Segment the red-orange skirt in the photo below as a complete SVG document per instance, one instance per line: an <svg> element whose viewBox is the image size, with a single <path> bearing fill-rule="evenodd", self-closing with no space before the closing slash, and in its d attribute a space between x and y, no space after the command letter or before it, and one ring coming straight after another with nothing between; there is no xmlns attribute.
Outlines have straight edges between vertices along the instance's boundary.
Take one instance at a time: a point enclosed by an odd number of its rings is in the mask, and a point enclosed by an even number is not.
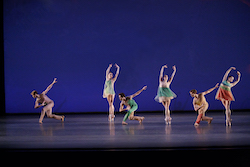
<svg viewBox="0 0 250 167"><path fill-rule="evenodd" d="M220 87L219 88L216 94L215 99L220 100L235 101L234 97L231 91L232 90L226 90Z"/></svg>

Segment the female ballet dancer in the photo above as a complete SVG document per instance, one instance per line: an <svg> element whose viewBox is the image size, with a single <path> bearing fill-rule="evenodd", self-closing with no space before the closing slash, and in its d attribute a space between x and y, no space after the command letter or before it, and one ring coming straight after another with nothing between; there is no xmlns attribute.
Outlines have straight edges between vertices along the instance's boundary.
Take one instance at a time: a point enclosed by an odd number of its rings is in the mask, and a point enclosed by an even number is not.
<svg viewBox="0 0 250 167"><path fill-rule="evenodd" d="M231 112L230 107L231 101L235 101L235 100L231 91L231 88L237 84L240 80L241 74L238 70L237 73L238 77L237 81L233 82L234 78L233 76L228 76L231 70L236 70L236 68L234 67L230 67L225 73L219 88L216 94L215 99L220 100L225 108L226 120L226 126L231 126L232 121L231 116Z"/></svg>
<svg viewBox="0 0 250 167"><path fill-rule="evenodd" d="M114 121L115 116L114 113L115 108L114 107L114 103L113 105L115 96L114 85L115 81L116 81L119 74L120 67L116 64L115 65L117 69L115 77L113 77L113 73L111 72L110 71L110 70L112 66L112 64L109 64L109 66L106 71L106 77L103 93L103 98L107 98L107 99L109 106L109 113L108 120L110 121Z"/></svg>
<svg viewBox="0 0 250 167"><path fill-rule="evenodd" d="M147 86L144 86L143 88L132 95L131 95L127 97L126 97L124 93L120 93L119 96L120 102L121 100L119 112L126 111L127 109L127 112L122 122L123 125L127 125L127 123L125 122L129 117L129 120L138 120L140 124L144 119L144 117L134 116L134 112L138 109L138 105L137 104L133 99L134 97L139 95L142 91L147 89ZM126 108L123 107L126 106Z"/></svg>
<svg viewBox="0 0 250 167"><path fill-rule="evenodd" d="M31 92L32 97L36 99L34 108L36 109L42 107L43 105L43 109L42 109L39 121L39 123L42 123L44 117L46 112L46 114L48 118L53 118L59 120L64 121L65 116L57 116L59 115L52 114L52 109L54 106L54 101L52 100L46 95L48 92L57 81L57 78L54 78L53 82L47 87L45 91L44 91L40 94L35 90Z"/></svg>
<svg viewBox="0 0 250 167"><path fill-rule="evenodd" d="M173 79L176 72L176 68L175 64L172 68L173 68L173 72L169 80L168 79L168 75L164 75L164 78L163 76L164 68L167 68L167 65L163 65L160 72L159 81L159 85L157 93L157 96L155 97L155 101L159 102L160 104L161 102L165 109L165 120L166 124L171 124L172 117L171 119L170 115L170 111L169 108L171 100L172 99L178 96L173 92L171 91L170 86L171 83Z"/></svg>
<svg viewBox="0 0 250 167"><path fill-rule="evenodd" d="M206 91L202 92L198 94L197 95L197 90L193 89L189 92L191 96L192 98L193 96L193 106L195 111L198 111L198 115L195 123L194 124L195 126L199 126L200 121L207 121L209 125L212 121L213 119L214 118L205 116L205 112L207 111L208 107L209 106L207 101L206 100L205 95L211 92L215 89L219 87L219 83L217 83L214 87Z"/></svg>

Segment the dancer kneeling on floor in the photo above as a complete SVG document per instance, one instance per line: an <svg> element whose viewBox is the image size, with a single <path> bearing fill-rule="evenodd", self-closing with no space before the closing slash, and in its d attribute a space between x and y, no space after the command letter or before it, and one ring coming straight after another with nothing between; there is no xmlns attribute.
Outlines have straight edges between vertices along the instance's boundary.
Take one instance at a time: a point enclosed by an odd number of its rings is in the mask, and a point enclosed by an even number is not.
<svg viewBox="0 0 250 167"><path fill-rule="evenodd" d="M140 124L144 119L144 117L134 116L134 112L138 109L138 105L137 104L133 99L134 97L139 95L142 91L147 89L147 86L145 86L140 90L138 91L134 94L127 97L126 97L124 93L120 93L119 95L119 99L121 100L119 112L126 111L127 109L127 112L122 122L123 125L127 125L127 123L125 122L129 117L129 120L138 120ZM126 106L126 108L123 107Z"/></svg>
<svg viewBox="0 0 250 167"><path fill-rule="evenodd" d="M39 123L42 123L44 117L46 112L48 118L53 118L59 120L64 121L65 116L61 116L53 114L52 113L52 109L54 106L54 101L52 100L46 95L48 92L57 81L57 78L54 78L53 82L47 87L45 91L44 91L40 94L36 91L35 90L31 92L32 97L36 99L34 108L36 109L42 107L43 105L43 109L42 109L39 121Z"/></svg>
<svg viewBox="0 0 250 167"><path fill-rule="evenodd" d="M205 95L211 92L215 89L219 87L219 83L217 83L214 87L206 91L202 92L198 94L197 95L197 90L194 89L189 92L191 96L192 98L193 96L193 106L195 111L198 111L198 115L196 121L194 125L197 126L199 125L200 121L207 121L209 125L212 121L213 119L214 118L205 116L205 113L208 108L208 106L209 106L207 101L206 100Z"/></svg>

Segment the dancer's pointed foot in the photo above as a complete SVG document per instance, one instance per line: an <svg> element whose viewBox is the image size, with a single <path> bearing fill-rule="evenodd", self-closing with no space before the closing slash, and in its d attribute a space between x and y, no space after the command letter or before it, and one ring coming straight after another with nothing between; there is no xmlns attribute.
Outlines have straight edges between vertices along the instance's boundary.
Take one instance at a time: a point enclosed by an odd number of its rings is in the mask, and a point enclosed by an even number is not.
<svg viewBox="0 0 250 167"><path fill-rule="evenodd" d="M64 114L61 119L62 122L64 122L65 118Z"/></svg>
<svg viewBox="0 0 250 167"><path fill-rule="evenodd" d="M209 125L210 123L211 125L211 123L213 119L212 117L211 119L207 121Z"/></svg>
<svg viewBox="0 0 250 167"><path fill-rule="evenodd" d="M122 125L126 125L129 124L123 121L122 124Z"/></svg>
<svg viewBox="0 0 250 167"><path fill-rule="evenodd" d="M166 118L164 119L166 124L169 125L167 124L171 125L171 120L173 119L169 116L166 116L168 117L164 117Z"/></svg>
<svg viewBox="0 0 250 167"><path fill-rule="evenodd" d="M232 124L232 119L226 119L226 126L231 126Z"/></svg>
<svg viewBox="0 0 250 167"><path fill-rule="evenodd" d="M146 117L141 117L139 121L140 125L142 122L145 118Z"/></svg>

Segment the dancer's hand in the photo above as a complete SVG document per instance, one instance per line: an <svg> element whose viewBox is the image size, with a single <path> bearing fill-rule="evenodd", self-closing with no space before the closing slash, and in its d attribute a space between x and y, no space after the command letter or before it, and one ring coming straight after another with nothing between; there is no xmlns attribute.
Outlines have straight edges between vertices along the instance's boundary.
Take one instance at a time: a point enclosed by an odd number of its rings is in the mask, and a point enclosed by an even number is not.
<svg viewBox="0 0 250 167"><path fill-rule="evenodd" d="M45 106L46 104L46 102L44 100L43 103L40 105Z"/></svg>
<svg viewBox="0 0 250 167"><path fill-rule="evenodd" d="M115 64L116 68L119 68L119 65L117 64Z"/></svg>
<svg viewBox="0 0 250 167"><path fill-rule="evenodd" d="M112 66L112 64L109 64L110 69Z"/></svg>
<svg viewBox="0 0 250 167"><path fill-rule="evenodd" d="M230 69L236 70L236 68L234 67L230 67Z"/></svg>
<svg viewBox="0 0 250 167"><path fill-rule="evenodd" d="M242 74L238 71L237 70L237 75L240 76Z"/></svg>
<svg viewBox="0 0 250 167"><path fill-rule="evenodd" d="M57 78L54 78L53 83L53 84L57 82Z"/></svg>
<svg viewBox="0 0 250 167"><path fill-rule="evenodd" d="M148 89L147 88L147 86L145 86L141 89L144 90Z"/></svg>
<svg viewBox="0 0 250 167"><path fill-rule="evenodd" d="M167 65L163 65L164 68L167 68Z"/></svg>
<svg viewBox="0 0 250 167"><path fill-rule="evenodd" d="M218 88L219 87L219 83L218 82L215 86L215 88Z"/></svg>
<svg viewBox="0 0 250 167"><path fill-rule="evenodd" d="M174 66L176 65L172 66L173 70L176 71L176 66Z"/></svg>

